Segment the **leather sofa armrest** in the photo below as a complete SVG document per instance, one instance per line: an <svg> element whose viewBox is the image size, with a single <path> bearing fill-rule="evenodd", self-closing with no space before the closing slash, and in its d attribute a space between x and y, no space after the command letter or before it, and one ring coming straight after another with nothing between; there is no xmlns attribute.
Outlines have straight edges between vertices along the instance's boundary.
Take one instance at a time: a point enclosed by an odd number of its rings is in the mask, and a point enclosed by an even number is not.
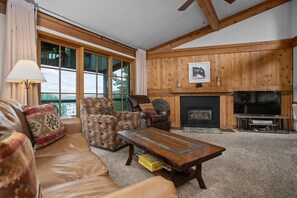
<svg viewBox="0 0 297 198"><path fill-rule="evenodd" d="M80 133L82 133L82 123L80 118L62 118L61 121L64 124L67 134Z"/></svg>
<svg viewBox="0 0 297 198"><path fill-rule="evenodd" d="M170 111L166 110L162 111L155 111L160 115L165 115L169 117L170 115Z"/></svg>
<svg viewBox="0 0 297 198"><path fill-rule="evenodd" d="M156 176L145 180L141 182L121 189L113 192L102 197L105 198L119 198L117 197L126 198L153 198L177 198L178 196L176 189L173 183L172 182L167 180L160 176Z"/></svg>
<svg viewBox="0 0 297 198"><path fill-rule="evenodd" d="M149 119L150 115L149 113L145 112L141 112L141 118L146 120Z"/></svg>

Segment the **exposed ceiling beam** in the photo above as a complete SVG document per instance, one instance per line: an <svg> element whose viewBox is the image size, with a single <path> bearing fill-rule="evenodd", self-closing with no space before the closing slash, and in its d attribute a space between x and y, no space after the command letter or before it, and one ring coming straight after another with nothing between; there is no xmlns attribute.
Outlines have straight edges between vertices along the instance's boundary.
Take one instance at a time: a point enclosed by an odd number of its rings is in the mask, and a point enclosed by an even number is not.
<svg viewBox="0 0 297 198"><path fill-rule="evenodd" d="M234 2L236 0L224 0L230 4Z"/></svg>
<svg viewBox="0 0 297 198"><path fill-rule="evenodd" d="M243 11L233 15L224 19L219 22L219 26L221 29L229 26L236 23L261 13L278 6L285 3L289 1L290 0L266 0L265 2L261 3ZM186 43L190 41L204 36L215 31L209 26L208 26L201 28L189 33L172 40L148 50L148 53L152 53L151 54L169 50L182 44Z"/></svg>
<svg viewBox="0 0 297 198"><path fill-rule="evenodd" d="M211 0L196 0L196 1L204 15L208 21L210 25L213 30L219 30L219 22L218 17L216 13L212 4Z"/></svg>

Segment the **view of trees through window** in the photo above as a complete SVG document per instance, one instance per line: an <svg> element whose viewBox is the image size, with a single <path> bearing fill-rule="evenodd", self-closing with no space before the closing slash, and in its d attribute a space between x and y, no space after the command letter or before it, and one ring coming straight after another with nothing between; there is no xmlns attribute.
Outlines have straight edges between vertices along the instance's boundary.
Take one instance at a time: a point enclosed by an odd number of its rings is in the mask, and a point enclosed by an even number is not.
<svg viewBox="0 0 297 198"><path fill-rule="evenodd" d="M41 84L41 104L52 102L54 103L58 110L59 115L63 117L73 117L77 116L77 104L79 101L77 91L77 67L76 63L77 59L76 54L76 49L69 48L64 46L42 41L41 44L41 70L48 82ZM115 58L110 58L109 56L86 51L84 53L84 66L83 73L78 75L83 75L84 90L79 90L83 93L82 97L89 98L96 97L113 98L115 110L128 110L126 103L126 100L130 93L130 63ZM112 65L109 64L111 59L112 60Z"/></svg>
<svg viewBox="0 0 297 198"><path fill-rule="evenodd" d="M112 91L114 104L116 110L128 110L128 108L126 102L130 92L130 63L116 59L113 59L112 87Z"/></svg>
<svg viewBox="0 0 297 198"><path fill-rule="evenodd" d="M101 97L108 98L109 96L109 91L108 87L109 79L109 72L108 57L91 53L85 52L84 55L84 98Z"/></svg>
<svg viewBox="0 0 297 198"><path fill-rule="evenodd" d="M72 117L76 116L76 58L76 50L66 47L58 45L45 42L41 42L41 70L47 81L41 85L41 104L53 102L57 108L60 116L65 117Z"/></svg>

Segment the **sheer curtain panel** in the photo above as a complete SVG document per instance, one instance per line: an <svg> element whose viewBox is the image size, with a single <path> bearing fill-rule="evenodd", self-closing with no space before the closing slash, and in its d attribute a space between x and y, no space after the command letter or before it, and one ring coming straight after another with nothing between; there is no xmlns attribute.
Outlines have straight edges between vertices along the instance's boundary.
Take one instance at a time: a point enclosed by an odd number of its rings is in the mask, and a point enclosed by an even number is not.
<svg viewBox="0 0 297 198"><path fill-rule="evenodd" d="M138 49L136 53L136 95L147 95L147 87L146 62L146 51L142 50L143 49Z"/></svg>
<svg viewBox="0 0 297 198"><path fill-rule="evenodd" d="M38 93L37 86L31 84L29 91L29 96L30 100L27 104L24 85L22 85L15 83L10 83L5 81L8 75L17 61L21 59L37 61L36 42L36 12L33 4L28 3L23 0L7 0L6 17L6 40L4 56L3 77L3 91L2 96L6 98L15 99L25 104L35 105L39 103L39 98Z"/></svg>

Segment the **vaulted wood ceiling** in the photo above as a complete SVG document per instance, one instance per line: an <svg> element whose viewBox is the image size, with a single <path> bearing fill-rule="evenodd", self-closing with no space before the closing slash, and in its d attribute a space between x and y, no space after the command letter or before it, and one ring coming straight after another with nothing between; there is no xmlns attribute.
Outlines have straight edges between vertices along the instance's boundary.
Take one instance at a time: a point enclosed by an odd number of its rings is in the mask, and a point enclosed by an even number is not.
<svg viewBox="0 0 297 198"><path fill-rule="evenodd" d="M192 32L157 46L149 50L150 53L158 53L161 51L167 51L173 48L190 41L197 38L201 37L213 32L229 26L236 23L261 13L284 3L288 2L288 0L268 0L249 8L242 11L220 20L218 18L215 10L214 9L211 1L197 0L196 1L204 15L207 19L210 25L198 29Z"/></svg>
<svg viewBox="0 0 297 198"><path fill-rule="evenodd" d="M92 31L135 48L141 48L147 50L151 53L166 51L197 38L204 36L215 31L219 31L224 28L287 2L289 0L235 0L231 5L224 0L195 0L185 11L181 12L177 10L186 0L132 0L118 1L102 0L98 1L94 0L90 0L84 3L79 0L53 0L49 1L45 0L35 0L41 11L49 14L54 15Z"/></svg>

